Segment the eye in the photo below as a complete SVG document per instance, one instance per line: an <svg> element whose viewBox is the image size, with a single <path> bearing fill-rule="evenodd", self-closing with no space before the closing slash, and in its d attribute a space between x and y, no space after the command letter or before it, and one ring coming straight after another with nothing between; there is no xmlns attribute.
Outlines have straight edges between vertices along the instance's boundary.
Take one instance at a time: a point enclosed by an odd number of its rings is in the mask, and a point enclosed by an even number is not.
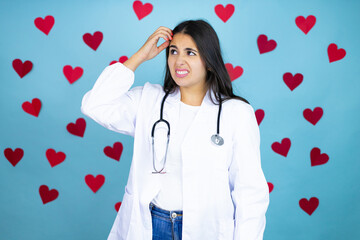
<svg viewBox="0 0 360 240"><path fill-rule="evenodd" d="M188 55L192 56L196 56L196 54L192 51L188 51L188 53L187 51Z"/></svg>
<svg viewBox="0 0 360 240"><path fill-rule="evenodd" d="M170 53L171 55L176 54L177 54L177 51L174 49L170 49Z"/></svg>

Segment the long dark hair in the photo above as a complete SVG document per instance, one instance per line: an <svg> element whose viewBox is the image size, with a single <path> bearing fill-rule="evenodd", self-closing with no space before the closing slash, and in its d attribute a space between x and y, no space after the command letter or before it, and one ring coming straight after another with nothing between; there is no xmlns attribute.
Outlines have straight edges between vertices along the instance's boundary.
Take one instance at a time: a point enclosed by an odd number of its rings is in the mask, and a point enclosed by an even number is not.
<svg viewBox="0 0 360 240"><path fill-rule="evenodd" d="M249 104L247 100L239 96L236 96L233 92L232 83L224 63L221 53L220 45L218 37L215 31L210 24L202 20L191 20L182 22L173 29L173 35L180 33L186 34L192 37L199 51L201 57L205 63L207 71L206 82L207 86L213 92L217 102L220 102L220 93L222 102L233 98L241 100ZM166 64L166 70L163 88L165 92L171 93L175 91L176 87L178 87L174 80L172 79L168 64ZM166 48L166 59L168 59L169 53L169 47ZM211 101L216 104L212 98Z"/></svg>

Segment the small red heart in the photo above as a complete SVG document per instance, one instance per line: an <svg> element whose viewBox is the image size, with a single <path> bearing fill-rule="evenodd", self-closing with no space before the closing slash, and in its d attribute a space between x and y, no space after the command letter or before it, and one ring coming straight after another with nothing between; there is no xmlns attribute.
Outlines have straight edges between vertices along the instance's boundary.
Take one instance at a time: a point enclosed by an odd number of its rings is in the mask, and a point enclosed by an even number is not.
<svg viewBox="0 0 360 240"><path fill-rule="evenodd" d="M338 49L337 45L333 43L331 43L328 47L328 49L327 49L329 61L330 63L336 61L340 60L344 58L346 54L346 51L343 49L342 48Z"/></svg>
<svg viewBox="0 0 360 240"><path fill-rule="evenodd" d="M79 79L83 74L83 69L80 67L75 67L73 70L72 66L68 65L67 65L63 67L63 72L65 76L69 82L71 84Z"/></svg>
<svg viewBox="0 0 360 240"><path fill-rule="evenodd" d="M286 72L283 76L283 80L290 90L292 91L302 83L303 79L303 75L299 73L295 74L295 76L293 76L290 72Z"/></svg>
<svg viewBox="0 0 360 240"><path fill-rule="evenodd" d="M243 68L239 66L236 66L234 69L233 66L231 63L226 63L225 66L227 70L230 77L231 81L233 81L238 78L243 74Z"/></svg>
<svg viewBox="0 0 360 240"><path fill-rule="evenodd" d="M305 119L314 125L320 120L323 115L323 109L320 107L315 107L313 111L312 110L308 108L303 111L303 115Z"/></svg>
<svg viewBox="0 0 360 240"><path fill-rule="evenodd" d="M269 192L270 194L273 190L274 186L271 182L267 182L269 188Z"/></svg>
<svg viewBox="0 0 360 240"><path fill-rule="evenodd" d="M57 152L53 149L47 149L46 154L46 156L51 166L52 167L53 167L61 163L65 160L66 156L63 152L61 152L55 153Z"/></svg>
<svg viewBox="0 0 360 240"><path fill-rule="evenodd" d="M105 155L109 157L118 161L119 161L123 150L123 146L121 142L115 142L113 145L113 147L107 146L104 149L104 151Z"/></svg>
<svg viewBox="0 0 360 240"><path fill-rule="evenodd" d="M58 197L59 194L57 190L55 189L49 190L48 186L44 185L41 185L39 189L39 193L42 200L43 204L45 204L54 200Z"/></svg>
<svg viewBox="0 0 360 240"><path fill-rule="evenodd" d="M22 105L22 109L27 113L32 115L36 117L38 117L40 110L42 105L40 100L37 98L33 98L31 103L28 101L24 102Z"/></svg>
<svg viewBox="0 0 360 240"><path fill-rule="evenodd" d="M319 202L318 198L314 197L313 197L309 199L311 200L307 200L306 198L302 198L299 202L299 204L302 210L303 210L310 215L316 210L319 204Z"/></svg>
<svg viewBox="0 0 360 240"><path fill-rule="evenodd" d="M83 37L83 41L91 48L96 51L99 46L101 43L103 39L103 35L102 32L98 31L97 31L92 35L89 33L84 34Z"/></svg>
<svg viewBox="0 0 360 240"><path fill-rule="evenodd" d="M257 40L257 44L259 49L260 54L261 54L272 51L273 50L276 48L277 44L275 40L266 40L269 38L266 35L262 34L261 36L260 34Z"/></svg>
<svg viewBox="0 0 360 240"><path fill-rule="evenodd" d="M13 151L11 148L7 148L4 150L4 154L7 160L15 167L17 164L22 158L24 154L24 153L23 149L19 148L17 148Z"/></svg>
<svg viewBox="0 0 360 240"><path fill-rule="evenodd" d="M222 4L219 4L215 6L215 12L218 17L225 23L228 21L233 14L235 10L235 8L233 4L227 4L225 8Z"/></svg>
<svg viewBox="0 0 360 240"><path fill-rule="evenodd" d="M321 154L321 152L319 148L316 147L312 149L310 153L311 165L311 166L315 166L324 164L328 162L329 158L329 156L325 153Z"/></svg>
<svg viewBox="0 0 360 240"><path fill-rule="evenodd" d="M67 128L68 132L72 134L83 138L86 127L86 122L84 118L78 118L75 124L73 123L69 123L67 126Z"/></svg>
<svg viewBox="0 0 360 240"><path fill-rule="evenodd" d="M310 31L315 24L316 22L316 17L312 15L309 15L306 19L302 16L300 16L296 17L295 22L299 29L300 29L306 34Z"/></svg>
<svg viewBox="0 0 360 240"><path fill-rule="evenodd" d="M140 1L134 1L133 6L134 11L139 20L140 20L145 17L151 13L153 9L153 5L149 3L144 4Z"/></svg>
<svg viewBox="0 0 360 240"><path fill-rule="evenodd" d="M28 61L28 60L23 63L20 59L15 59L14 61L13 59L12 65L17 74L22 78L32 70L33 65L31 61Z"/></svg>
<svg viewBox="0 0 360 240"><path fill-rule="evenodd" d="M260 125L260 124L264 118L265 113L263 109L259 109L255 111L255 115L257 120L258 125Z"/></svg>
<svg viewBox="0 0 360 240"><path fill-rule="evenodd" d="M115 208L116 212L118 212L121 206L121 203L123 202L118 202L115 204Z"/></svg>
<svg viewBox="0 0 360 240"><path fill-rule="evenodd" d="M104 176L100 174L95 177L93 175L89 174L85 176L85 181L86 183L93 192L96 193L101 187L104 183L105 182L105 178Z"/></svg>
<svg viewBox="0 0 360 240"><path fill-rule="evenodd" d="M108 65L111 65L117 62L123 63L128 60L128 57L126 56L121 56L118 61L114 60Z"/></svg>
<svg viewBox="0 0 360 240"><path fill-rule="evenodd" d="M287 155L289 151L291 144L291 142L289 138L283 138L281 142L282 143L276 142L274 142L271 146L272 150L277 153L285 157L287 157Z"/></svg>
<svg viewBox="0 0 360 240"><path fill-rule="evenodd" d="M44 19L40 17L36 18L34 21L35 26L41 31L47 35L48 35L53 26L55 21L53 16L49 15L44 18L46 19Z"/></svg>

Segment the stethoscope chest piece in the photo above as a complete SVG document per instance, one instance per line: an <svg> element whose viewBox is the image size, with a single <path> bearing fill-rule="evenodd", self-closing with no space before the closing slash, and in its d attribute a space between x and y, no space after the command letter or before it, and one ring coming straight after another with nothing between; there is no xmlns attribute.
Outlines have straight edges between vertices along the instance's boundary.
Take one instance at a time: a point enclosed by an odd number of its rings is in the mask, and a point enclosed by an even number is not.
<svg viewBox="0 0 360 240"><path fill-rule="evenodd" d="M216 134L214 134L213 136L212 134L211 140L214 144L220 146L224 144L224 140L223 139L220 135Z"/></svg>

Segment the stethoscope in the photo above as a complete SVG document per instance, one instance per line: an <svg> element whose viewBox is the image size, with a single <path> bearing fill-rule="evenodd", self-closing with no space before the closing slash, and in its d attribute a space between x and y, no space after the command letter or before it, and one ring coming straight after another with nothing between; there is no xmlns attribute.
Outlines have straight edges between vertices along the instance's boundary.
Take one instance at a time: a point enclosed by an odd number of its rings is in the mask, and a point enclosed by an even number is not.
<svg viewBox="0 0 360 240"><path fill-rule="evenodd" d="M168 121L164 119L163 118L163 111L164 103L166 99L170 92L166 92L166 93L162 100L160 112L160 119L155 122L152 128L151 136L152 138L152 142L153 162L153 167L155 171L156 172L152 172L153 174L160 173L165 173L167 172L162 172L165 167L169 142L170 134L170 125ZM167 123L166 124L168 129L167 136L166 151L165 149L164 163L162 169L158 172L155 166L155 159L154 138L154 134L156 125L161 122ZM218 114L217 123L217 133L211 136L211 140L214 145L220 146L224 144L224 142L223 138L219 135L220 117L220 116L222 105L221 97L220 97Z"/></svg>

